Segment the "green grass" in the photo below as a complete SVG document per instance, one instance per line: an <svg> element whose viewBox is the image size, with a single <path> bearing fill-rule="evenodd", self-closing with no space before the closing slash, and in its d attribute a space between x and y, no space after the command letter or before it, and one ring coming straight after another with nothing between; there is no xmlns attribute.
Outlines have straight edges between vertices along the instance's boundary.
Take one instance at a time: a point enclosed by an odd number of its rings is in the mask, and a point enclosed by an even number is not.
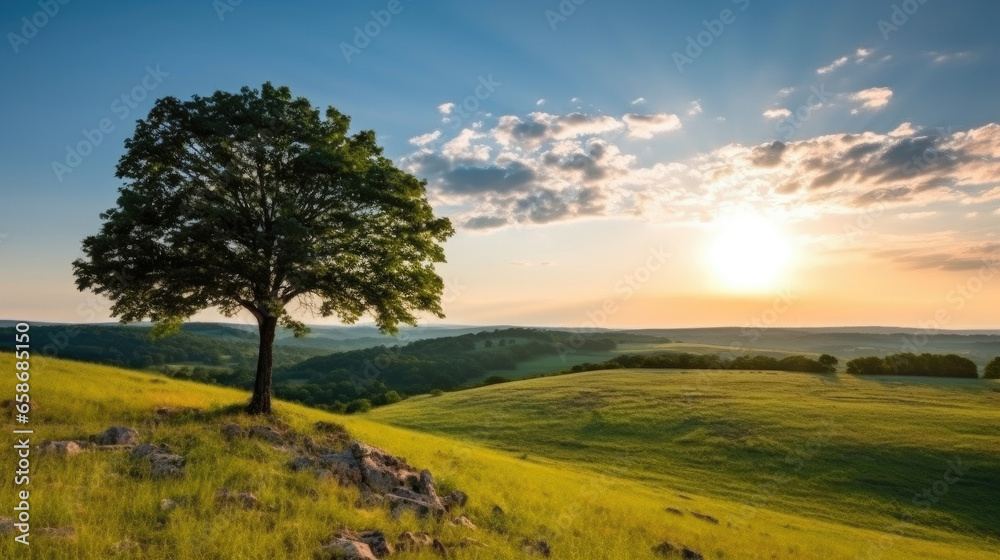
<svg viewBox="0 0 1000 560"><path fill-rule="evenodd" d="M450 542L469 535L488 546L454 551L456 559L525 559L519 545L524 538L544 538L552 544L554 559L653 560L650 547L666 539L683 543L714 559L786 560L854 558L877 545L878 559L1000 559L989 543L967 537L962 531L939 530L926 539L889 535L807 515L782 513L776 500L755 510L749 518L742 505L713 491L695 492L678 483L689 499L682 499L663 476L634 476L641 463L620 464L601 475L602 464L584 464L572 445L589 445L588 429L567 440L564 432L511 434L498 420L491 434L464 433L459 437L443 437L385 425L374 418L337 416L281 402L275 407L280 421L301 433L316 435L311 425L319 420L343 423L354 436L400 455L419 468L430 468L443 488L462 488L471 497L464 513L481 527L474 532L407 517L395 521L382 509L355 509L356 491L287 469L288 453L255 440L228 443L219 435L222 424L233 421L248 425L256 421L230 412L248 396L240 391L191 383L128 370L60 360L33 358L31 394L39 406L32 416L33 441L82 437L118 423L137 427L143 441L169 443L188 458L188 474L184 479L156 481L135 477L123 450L90 451L72 458L32 455L31 505L32 545L28 549L6 537L0 540L0 558L105 560L113 558L226 560L283 558L309 560L334 530L343 525L356 529L381 528L391 535L407 530L427 530ZM532 390L571 380L571 376L511 384L415 401L379 412L396 415L393 421L421 410L457 418L474 408L462 400L481 396L482 425L491 409L504 410L490 395L531 403L522 425L533 429L547 421L537 415L553 412L544 391L534 398ZM928 384L918 390L953 394L951 401L943 397L934 409L980 411L981 391ZM221 487L254 492L262 502L261 510L218 509L212 496ZM200 408L206 414L155 422L154 409L167 406ZM4 475L0 484L0 515L9 515L15 502L12 476ZM665 452L625 439L618 447L622 459ZM722 520L720 525L664 512L666 506L708 513ZM553 429L572 409L606 403L582 394L551 421ZM519 439L525 444L509 446L530 453L525 459L472 442L478 440L489 445ZM984 428L969 450L995 451L995 432ZM73 538L43 535L41 527L73 527ZM185 502L179 509L164 514L157 506L163 497ZM540 455L543 449L564 450L565 462ZM431 553L396 555L403 560L439 558ZM0 353L0 368L12 372L12 356ZM703 388L705 406L722 388ZM713 465L723 481L730 477L724 465ZM600 375L575 376L581 386ZM503 518L490 514L497 504L507 512ZM641 407L642 399L636 398L621 407ZM687 474L674 472L670 478L682 483ZM987 475L970 471L969 480ZM598 420L587 412L586 422Z"/></svg>
<svg viewBox="0 0 1000 560"><path fill-rule="evenodd" d="M543 356L518 363L514 370L494 370L478 379L472 380L477 383L490 376L498 375L512 379L517 379L558 372L579 364L588 363L600 363L618 356L623 353L616 351L571 351L562 356L558 354Z"/></svg>
<svg viewBox="0 0 1000 560"><path fill-rule="evenodd" d="M867 529L881 530L894 525L902 514L914 516L905 534L956 545L981 543L1000 548L1000 382L980 380L858 378L844 375L823 376L778 372L687 372L663 370L618 370L545 378L408 401L369 413L371 419L490 446L511 453L607 473L667 491L678 490ZM914 505L913 497L943 479L951 461L958 459L969 469L931 508Z"/></svg>

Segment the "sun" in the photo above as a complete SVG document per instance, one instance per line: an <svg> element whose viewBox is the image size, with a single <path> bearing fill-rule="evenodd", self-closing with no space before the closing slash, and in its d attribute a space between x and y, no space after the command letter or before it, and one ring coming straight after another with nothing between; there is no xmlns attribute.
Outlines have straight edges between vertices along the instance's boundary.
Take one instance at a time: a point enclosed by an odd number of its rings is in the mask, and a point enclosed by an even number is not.
<svg viewBox="0 0 1000 560"><path fill-rule="evenodd" d="M708 251L708 262L720 284L726 289L733 291L762 291L775 287L781 278L791 258L791 246L786 235L777 225L756 214L741 214L719 221L720 228Z"/></svg>

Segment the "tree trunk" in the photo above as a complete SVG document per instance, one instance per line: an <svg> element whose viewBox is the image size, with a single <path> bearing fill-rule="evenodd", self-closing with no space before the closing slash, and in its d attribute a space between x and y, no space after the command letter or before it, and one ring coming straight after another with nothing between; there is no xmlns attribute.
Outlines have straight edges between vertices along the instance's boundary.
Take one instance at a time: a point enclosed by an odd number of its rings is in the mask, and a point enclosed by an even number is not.
<svg viewBox="0 0 1000 560"><path fill-rule="evenodd" d="M264 316L259 321L259 348L255 383L253 395L250 402L246 408L246 412L253 415L268 414L272 412L271 404L273 364L273 348L277 323L277 318L269 316Z"/></svg>

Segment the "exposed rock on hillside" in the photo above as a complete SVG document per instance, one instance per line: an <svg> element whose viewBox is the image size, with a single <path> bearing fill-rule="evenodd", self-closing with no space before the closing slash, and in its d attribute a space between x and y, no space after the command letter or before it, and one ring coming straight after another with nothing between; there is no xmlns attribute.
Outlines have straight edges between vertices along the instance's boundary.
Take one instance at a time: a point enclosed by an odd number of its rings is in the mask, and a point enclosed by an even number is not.
<svg viewBox="0 0 1000 560"><path fill-rule="evenodd" d="M73 441L45 441L37 447L40 454L49 454L67 456L73 456L82 452L83 450L80 445Z"/></svg>
<svg viewBox="0 0 1000 560"><path fill-rule="evenodd" d="M145 443L134 448L131 453L132 460L148 462L150 469L150 475L154 478L183 477L186 473L184 457L173 453L170 447L165 444L156 445Z"/></svg>
<svg viewBox="0 0 1000 560"><path fill-rule="evenodd" d="M693 511L691 511L692 516L707 522L714 524L719 524L719 520L711 515L701 513Z"/></svg>
<svg viewBox="0 0 1000 560"><path fill-rule="evenodd" d="M704 557L699 553L686 547L667 541L653 547L652 550L655 554L665 557L679 557L685 560L704 560Z"/></svg>
<svg viewBox="0 0 1000 560"><path fill-rule="evenodd" d="M95 440L97 444L106 446L115 445L136 445L139 440L139 432L133 428L121 426L113 426L96 436Z"/></svg>
<svg viewBox="0 0 1000 560"><path fill-rule="evenodd" d="M407 509L422 517L440 517L448 510L465 504L468 498L464 492L456 491L443 498L438 496L433 477L429 471L418 471L403 460L378 448L352 440L343 451L332 453L322 453L315 459L305 455L294 458L289 465L295 470L315 468L320 476L326 475L336 478L341 485L358 487L361 491L363 505L375 505L386 500L391 505L393 515L397 516Z"/></svg>

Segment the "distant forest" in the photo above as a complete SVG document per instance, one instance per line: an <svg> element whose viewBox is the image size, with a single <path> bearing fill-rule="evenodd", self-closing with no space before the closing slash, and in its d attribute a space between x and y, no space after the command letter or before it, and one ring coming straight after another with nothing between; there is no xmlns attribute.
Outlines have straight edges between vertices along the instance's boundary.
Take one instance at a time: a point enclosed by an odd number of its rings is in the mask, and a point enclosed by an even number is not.
<svg viewBox="0 0 1000 560"><path fill-rule="evenodd" d="M427 339L396 346L378 346L332 353L318 345L280 344L275 346L274 390L276 397L338 412L354 412L398 401L407 396L437 390L449 390L481 384L490 373L514 370L519 363L538 357L576 351L613 351L621 342L665 342L662 337L622 333L575 333L537 329L512 328L457 336ZM252 386L258 348L256 333L215 324L185 324L179 333L153 340L149 326L89 325L33 326L32 334L33 347L45 355L163 373L171 377L247 389ZM0 335L13 339L14 327L2 327Z"/></svg>
<svg viewBox="0 0 1000 560"><path fill-rule="evenodd" d="M315 357L275 371L275 393L284 398L318 406L351 412L397 401L405 395L425 393L435 390L450 390L476 384L491 372L514 370L518 363L543 356L572 351L613 351L620 342L649 342L663 340L658 338L620 333L579 334L535 329L511 328L451 337L415 341L404 346L392 347L382 346Z"/></svg>
<svg viewBox="0 0 1000 560"><path fill-rule="evenodd" d="M427 339L394 346L383 345L337 352L322 347L323 339L302 339L310 343L275 345L274 392L279 398L337 412L356 412L395 402L413 395L509 381L506 375L528 360L574 352L614 352L622 343L661 343L669 340L662 337L611 331L580 333L524 328L512 328ZM158 372L176 378L249 389L252 385L258 348L257 333L221 324L185 324L180 333L153 340L149 326L87 325L32 326L32 345L36 352L65 358ZM653 354L626 354L598 363L583 363L552 374L626 368L764 370L827 373L835 371L838 359L825 354L816 359L800 356L778 358L756 355L723 358L715 354L665 352ZM856 358L846 363L848 374L976 378L978 369L971 360L952 354L908 354ZM987 368L987 376L1000 376L1000 358ZM3 327L0 335L13 339L14 327ZM330 341L326 344L351 344L355 341Z"/></svg>

